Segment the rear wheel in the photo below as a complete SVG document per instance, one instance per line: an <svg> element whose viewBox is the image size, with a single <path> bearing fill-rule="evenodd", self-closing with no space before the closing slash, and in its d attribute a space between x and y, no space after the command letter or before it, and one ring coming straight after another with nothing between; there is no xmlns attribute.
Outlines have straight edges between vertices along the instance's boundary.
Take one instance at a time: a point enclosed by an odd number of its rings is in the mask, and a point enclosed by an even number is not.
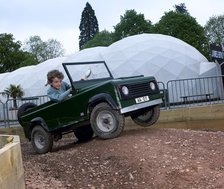
<svg viewBox="0 0 224 189"><path fill-rule="evenodd" d="M143 110L145 111L140 111L132 115L131 116L132 120L137 124L144 127L150 126L154 124L158 120L160 113L160 106L158 105L156 106L151 107L148 109Z"/></svg>
<svg viewBox="0 0 224 189"><path fill-rule="evenodd" d="M37 153L42 154L46 153L52 150L53 144L53 138L51 134L43 129L40 125L36 125L32 130L31 135L31 142L34 149Z"/></svg>
<svg viewBox="0 0 224 189"><path fill-rule="evenodd" d="M79 141L80 142L85 142L91 139L92 138L94 133L92 127L91 129L91 125L84 125L86 126L79 127L74 130L74 133L77 138Z"/></svg>
<svg viewBox="0 0 224 189"><path fill-rule="evenodd" d="M37 106L36 104L32 103L26 103L22 105L21 105L18 110L17 115L18 121L20 124L21 126L22 124L21 116L25 113L24 112Z"/></svg>
<svg viewBox="0 0 224 189"><path fill-rule="evenodd" d="M116 137L120 135L120 134L123 130L125 123L124 116L117 111L112 109L107 103L101 103L97 105L96 105L93 110L91 114L91 125L96 135L103 139L115 138Z"/></svg>

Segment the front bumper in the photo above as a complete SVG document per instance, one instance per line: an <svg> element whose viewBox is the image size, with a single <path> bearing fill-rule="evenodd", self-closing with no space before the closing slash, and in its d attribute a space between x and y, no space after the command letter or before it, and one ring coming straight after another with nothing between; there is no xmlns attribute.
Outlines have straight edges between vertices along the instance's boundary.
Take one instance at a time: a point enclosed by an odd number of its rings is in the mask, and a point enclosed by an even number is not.
<svg viewBox="0 0 224 189"><path fill-rule="evenodd" d="M120 110L121 114L127 113L130 112L144 108L155 105L160 104L162 103L162 99L158 99L154 100L138 104L136 104L123 108Z"/></svg>

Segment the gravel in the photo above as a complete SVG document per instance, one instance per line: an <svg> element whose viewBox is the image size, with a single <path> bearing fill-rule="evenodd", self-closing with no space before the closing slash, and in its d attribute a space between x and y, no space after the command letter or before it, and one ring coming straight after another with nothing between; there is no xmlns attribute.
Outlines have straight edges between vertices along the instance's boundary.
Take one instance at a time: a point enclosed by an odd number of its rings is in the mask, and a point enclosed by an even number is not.
<svg viewBox="0 0 224 189"><path fill-rule="evenodd" d="M66 137L54 144L53 151L49 153L41 155L35 154L31 146L30 142L24 140L21 142L25 175L25 181L27 189L60 189L115 189L113 188L126 189L167 189L172 188L179 189L213 189L224 188L224 133L220 131L216 132L208 131L198 131L178 129L148 128L144 129L124 131L118 138L107 140L102 140L98 138L94 138L90 141L85 143L77 143L75 137L72 136Z"/></svg>

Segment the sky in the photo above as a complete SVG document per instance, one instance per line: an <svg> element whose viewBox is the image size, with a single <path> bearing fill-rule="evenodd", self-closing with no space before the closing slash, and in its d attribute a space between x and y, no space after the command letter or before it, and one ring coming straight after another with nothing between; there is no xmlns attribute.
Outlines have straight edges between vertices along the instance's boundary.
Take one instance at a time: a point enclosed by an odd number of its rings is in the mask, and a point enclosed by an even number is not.
<svg viewBox="0 0 224 189"><path fill-rule="evenodd" d="M126 10L134 9L138 13L144 14L146 20L150 20L153 24L157 23L164 14L164 13L175 9L172 7L176 4L185 3L187 9L191 16L195 17L197 21L200 25L204 26L211 16L216 15L224 15L224 1L220 0L90 0L86 1L82 0L0 0L0 33L11 33L16 41L21 41L23 44L30 36L39 35L43 41L47 41L49 39L55 39L61 43L66 51L66 55L69 55L79 51L79 39L80 32L79 28L82 12L87 2L89 2L95 12L98 22L100 31L105 30L110 31L114 31L114 26L120 22L120 16L124 15Z"/></svg>

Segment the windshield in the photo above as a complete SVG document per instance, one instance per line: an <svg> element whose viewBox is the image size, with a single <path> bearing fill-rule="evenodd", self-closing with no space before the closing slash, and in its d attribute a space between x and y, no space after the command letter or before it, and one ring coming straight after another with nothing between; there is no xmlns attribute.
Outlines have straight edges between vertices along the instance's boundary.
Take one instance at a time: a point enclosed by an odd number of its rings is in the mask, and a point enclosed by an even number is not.
<svg viewBox="0 0 224 189"><path fill-rule="evenodd" d="M105 63L106 62L94 62L90 63L63 63L63 65L72 83L75 82L83 80L92 80L99 79L110 78L112 77Z"/></svg>

